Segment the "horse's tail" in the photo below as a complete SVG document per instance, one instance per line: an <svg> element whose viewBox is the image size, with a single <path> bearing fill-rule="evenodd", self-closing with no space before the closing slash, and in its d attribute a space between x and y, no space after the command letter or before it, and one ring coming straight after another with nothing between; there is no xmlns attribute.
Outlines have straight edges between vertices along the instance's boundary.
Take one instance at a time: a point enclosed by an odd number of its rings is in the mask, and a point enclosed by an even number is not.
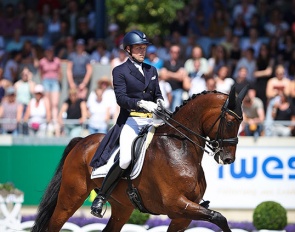
<svg viewBox="0 0 295 232"><path fill-rule="evenodd" d="M38 208L38 212L35 221L34 225L31 231L34 232L41 232L46 231L48 224L56 206L57 202L58 194L60 189L62 176L62 171L65 159L74 146L83 138L80 137L76 137L78 138L73 138L69 143L64 150L63 155L58 166L52 179L47 187L47 188L44 195L43 196Z"/></svg>

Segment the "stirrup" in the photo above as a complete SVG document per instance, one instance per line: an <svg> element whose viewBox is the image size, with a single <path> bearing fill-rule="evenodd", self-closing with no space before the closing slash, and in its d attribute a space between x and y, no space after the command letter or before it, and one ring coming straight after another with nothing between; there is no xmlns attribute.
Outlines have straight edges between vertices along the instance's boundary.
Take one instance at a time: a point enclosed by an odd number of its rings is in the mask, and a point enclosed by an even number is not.
<svg viewBox="0 0 295 232"><path fill-rule="evenodd" d="M106 199L104 197L100 196L102 198L96 199L93 201L97 200L100 201L100 200L103 202L99 202L103 205L102 206L101 208L97 207L94 207L92 204L91 209L91 214L97 217L102 218L103 218L104 215L107 209L107 207L106 205L104 212L103 209L103 208L106 203ZM101 212L103 211L103 213Z"/></svg>
<svg viewBox="0 0 295 232"><path fill-rule="evenodd" d="M101 218L103 218L104 214L105 215L107 208L107 206L105 206L105 211L104 209L103 213L99 212L97 211L99 210L95 211L96 209L95 208L91 209L91 214L96 217Z"/></svg>

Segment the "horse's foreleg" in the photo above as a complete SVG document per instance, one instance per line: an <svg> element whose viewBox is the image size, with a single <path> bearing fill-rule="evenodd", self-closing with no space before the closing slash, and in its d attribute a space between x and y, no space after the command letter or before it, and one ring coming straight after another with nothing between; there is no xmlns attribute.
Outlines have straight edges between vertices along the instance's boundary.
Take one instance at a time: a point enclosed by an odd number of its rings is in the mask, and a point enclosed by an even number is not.
<svg viewBox="0 0 295 232"><path fill-rule="evenodd" d="M175 231L180 232L185 231L185 230L189 225L191 221L190 219L178 218L176 219L172 219L168 228L167 232L173 232Z"/></svg>
<svg viewBox="0 0 295 232"><path fill-rule="evenodd" d="M86 180L81 182L77 181L78 179L72 176L71 178L66 178L62 181L56 207L48 225L48 232L56 232L60 231L62 227L66 222L79 208L83 204L85 200L88 196L91 190L87 185Z"/></svg>
<svg viewBox="0 0 295 232"><path fill-rule="evenodd" d="M109 201L111 205L111 216L106 226L103 231L103 232L107 232L120 231L124 225L128 220L129 219L134 208L131 206L127 206L123 205L111 198L110 197Z"/></svg>
<svg viewBox="0 0 295 232"><path fill-rule="evenodd" d="M222 214L218 212L213 210L207 209L200 205L187 199L188 198L182 197L184 198L179 199L175 205L175 202L170 204L171 206L169 210L168 216L171 218L184 218L192 220L201 220L208 221L218 226L225 232L229 232L231 231L228 225L227 220ZM173 231L175 230L170 230Z"/></svg>

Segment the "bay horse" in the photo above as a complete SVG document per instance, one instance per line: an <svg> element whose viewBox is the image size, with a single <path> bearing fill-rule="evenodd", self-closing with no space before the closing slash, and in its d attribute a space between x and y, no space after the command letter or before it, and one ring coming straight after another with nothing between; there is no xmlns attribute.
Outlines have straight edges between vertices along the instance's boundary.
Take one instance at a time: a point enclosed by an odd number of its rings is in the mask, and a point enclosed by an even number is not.
<svg viewBox="0 0 295 232"><path fill-rule="evenodd" d="M201 163L204 154L210 147L217 163L228 164L234 162L238 140L237 136L242 117L241 103L247 91L245 87L237 96L233 87L229 95L215 91L205 91L198 95L194 95L175 110L170 117L165 118L166 123L157 128L146 152L144 163L140 175L131 182L137 188L141 196L143 204L152 214L165 215L172 219L167 231L184 231L192 220L202 220L212 222L226 232L231 231L225 217L219 212L209 209L201 204L206 187L206 182ZM104 135L100 134L95 134L82 138L73 138L66 147L58 167L42 198L32 232L41 232L45 231L54 232L60 231L65 223L83 203L93 189L100 187L104 178L91 179L92 169L89 164ZM121 179L109 199L111 207L111 216L103 231L120 231L129 218L134 209L133 205L127 196L126 191L128 185L127 180Z"/></svg>

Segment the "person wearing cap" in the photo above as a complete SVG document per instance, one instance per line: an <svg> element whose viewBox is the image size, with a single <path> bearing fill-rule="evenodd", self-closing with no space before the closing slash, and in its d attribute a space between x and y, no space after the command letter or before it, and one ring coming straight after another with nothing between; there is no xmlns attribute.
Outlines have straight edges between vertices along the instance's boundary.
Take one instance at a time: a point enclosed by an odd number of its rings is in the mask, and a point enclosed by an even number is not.
<svg viewBox="0 0 295 232"><path fill-rule="evenodd" d="M163 66L164 61L158 57L157 52L157 48L153 45L152 45L147 48L147 53L146 51L147 56L144 61L144 62L153 66L157 68L157 70L160 70Z"/></svg>
<svg viewBox="0 0 295 232"><path fill-rule="evenodd" d="M84 99L86 99L88 92L90 81L90 80L92 73L92 67L90 62L90 58L89 54L85 51L85 41L82 39L78 39L76 42L76 51L70 54L68 58L67 69L67 75L69 86L72 89L78 89L78 94L79 98Z"/></svg>
<svg viewBox="0 0 295 232"><path fill-rule="evenodd" d="M90 164L94 169L104 165L110 156L115 145L119 142L120 146L120 159L114 163L105 178L98 194L91 206L91 213L95 216L102 217L102 210L103 206L121 178L124 172L128 167L131 161L131 146L133 141L137 136L141 129L146 126L153 123L153 117L152 113L157 110L157 103L164 105L162 94L160 90L158 79L158 73L156 68L143 62L145 57L147 47L150 43L146 35L142 32L138 30L132 30L125 35L123 39L123 48L129 56L129 59L124 63L114 68L112 72L114 89L116 97L117 103L120 107L120 112L118 117L116 123L103 139Z"/></svg>
<svg viewBox="0 0 295 232"><path fill-rule="evenodd" d="M4 134L8 134L17 135L18 133L18 125L21 121L22 117L23 108L22 104L17 102L16 99L16 92L14 87L12 86L11 86L6 89L5 93L5 97L3 101L0 106L0 118L9 121L4 122L2 125L2 133Z"/></svg>
<svg viewBox="0 0 295 232"><path fill-rule="evenodd" d="M34 95L35 95L30 101L28 105L23 119L26 124L27 122L29 127L31 135L32 134L45 135L46 127L47 129L47 124L49 124L51 120L51 116L50 105L49 100L45 97L44 96L44 89L42 85L41 84L37 84L34 88Z"/></svg>

